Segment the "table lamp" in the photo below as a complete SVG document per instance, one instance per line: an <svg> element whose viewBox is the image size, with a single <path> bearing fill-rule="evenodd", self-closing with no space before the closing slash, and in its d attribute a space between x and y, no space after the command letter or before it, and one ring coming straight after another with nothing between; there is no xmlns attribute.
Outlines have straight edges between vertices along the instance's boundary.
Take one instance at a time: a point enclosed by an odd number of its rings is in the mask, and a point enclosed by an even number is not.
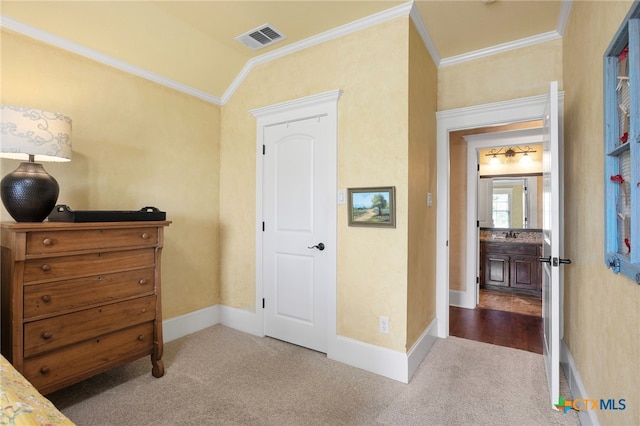
<svg viewBox="0 0 640 426"><path fill-rule="evenodd" d="M70 161L72 152L70 139L72 119L62 114L24 107L0 105L0 157L27 161L20 164L18 168L4 177L0 183L0 193L3 204L10 215L18 222L42 222L51 212L55 206L59 192L59 186L56 180L45 171L39 161L63 162Z"/></svg>

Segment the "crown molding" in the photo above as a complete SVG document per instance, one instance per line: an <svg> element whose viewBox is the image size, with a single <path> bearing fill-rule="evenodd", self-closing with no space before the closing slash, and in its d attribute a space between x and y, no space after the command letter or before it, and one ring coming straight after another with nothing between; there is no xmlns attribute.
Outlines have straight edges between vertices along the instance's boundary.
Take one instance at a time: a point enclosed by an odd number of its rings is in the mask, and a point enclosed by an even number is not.
<svg viewBox="0 0 640 426"><path fill-rule="evenodd" d="M222 100L222 104L226 104L253 68L256 66L302 50L307 48L321 44L344 36L391 20L399 17L408 15L413 7L413 0L406 3L355 21L297 42L250 59L233 81L223 95Z"/></svg>
<svg viewBox="0 0 640 426"><path fill-rule="evenodd" d="M431 38L418 10L412 2L412 5L410 13L410 17L414 24L422 39L424 44L431 56L433 60L437 67L439 67L441 60L437 52L437 50Z"/></svg>
<svg viewBox="0 0 640 426"><path fill-rule="evenodd" d="M28 25L8 17L0 15L0 26L52 45L109 66L156 83L176 90L200 99L217 105L221 105L221 101L219 98L202 91L151 72L123 61L116 59L112 57L50 33Z"/></svg>
<svg viewBox="0 0 640 426"><path fill-rule="evenodd" d="M438 64L441 67L457 64L477 59L526 47L545 42L561 39L564 33L569 17L573 0L563 0L556 30L530 37L474 51L463 54L442 59Z"/></svg>
<svg viewBox="0 0 640 426"><path fill-rule="evenodd" d="M511 42L501 44L463 54L442 59L440 62L440 67L443 67L461 63L515 50L545 42L561 39L561 35L556 30L530 37L525 38Z"/></svg>
<svg viewBox="0 0 640 426"><path fill-rule="evenodd" d="M565 32L567 23L569 18L573 0L563 0L561 8L561 11L557 27L557 32L563 37Z"/></svg>

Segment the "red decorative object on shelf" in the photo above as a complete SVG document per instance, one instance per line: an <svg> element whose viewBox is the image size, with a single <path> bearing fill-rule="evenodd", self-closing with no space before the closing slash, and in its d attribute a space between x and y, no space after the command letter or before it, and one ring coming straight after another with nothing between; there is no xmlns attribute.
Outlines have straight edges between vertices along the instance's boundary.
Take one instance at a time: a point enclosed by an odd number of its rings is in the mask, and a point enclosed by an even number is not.
<svg viewBox="0 0 640 426"><path fill-rule="evenodd" d="M627 58L629 49L628 46L624 48L619 56L618 60L621 61L625 60Z"/></svg>
<svg viewBox="0 0 640 426"><path fill-rule="evenodd" d="M621 183L621 184L625 182L625 181L622 175L618 174L614 176L611 176L610 179L611 181Z"/></svg>
<svg viewBox="0 0 640 426"><path fill-rule="evenodd" d="M627 142L628 140L628 132L625 132L620 138L620 140L623 144Z"/></svg>
<svg viewBox="0 0 640 426"><path fill-rule="evenodd" d="M625 238L624 241L625 245L626 245L628 250L628 254L632 253L631 252L631 248L630 241L628 238Z"/></svg>

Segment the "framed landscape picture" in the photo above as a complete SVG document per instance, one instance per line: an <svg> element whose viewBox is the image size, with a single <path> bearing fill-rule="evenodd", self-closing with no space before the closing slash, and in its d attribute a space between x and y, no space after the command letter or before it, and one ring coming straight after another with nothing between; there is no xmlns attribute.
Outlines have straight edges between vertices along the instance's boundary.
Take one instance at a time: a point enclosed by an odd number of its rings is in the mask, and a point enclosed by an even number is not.
<svg viewBox="0 0 640 426"><path fill-rule="evenodd" d="M379 227L386 227L395 228L395 187L389 187L353 188L348 188L348 212L349 216L348 221L348 226Z"/></svg>

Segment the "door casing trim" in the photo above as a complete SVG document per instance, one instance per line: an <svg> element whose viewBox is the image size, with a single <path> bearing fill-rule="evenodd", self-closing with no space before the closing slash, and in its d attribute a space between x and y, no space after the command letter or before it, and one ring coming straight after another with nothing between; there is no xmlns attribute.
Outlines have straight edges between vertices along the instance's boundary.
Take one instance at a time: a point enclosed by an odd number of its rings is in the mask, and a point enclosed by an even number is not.
<svg viewBox="0 0 640 426"><path fill-rule="evenodd" d="M509 124L513 123L539 120L543 118L547 94L481 105L436 112L437 124L437 200L436 267L436 301L437 335L443 339L449 336L449 249L448 245L449 235L450 182L449 167L450 162L449 143L449 133L454 131ZM559 107L562 112L564 93L559 92Z"/></svg>
<svg viewBox="0 0 640 426"><path fill-rule="evenodd" d="M330 165L325 175L330 187L334 188L334 208L327 212L326 218L330 232L326 240L326 244L332 247L337 247L337 145L338 141L337 126L338 119L337 112L337 103L342 94L342 90L339 89L327 92L254 109L249 112L257 118L256 129L257 133L256 140L256 260L255 312L257 323L261 325L261 335L264 336L264 312L262 308L262 301L264 296L263 281L263 236L262 225L264 216L263 209L263 186L264 158L262 154L264 142L264 127L317 116L327 116L328 128L327 134L330 147ZM329 270L327 274L330 278L327 287L327 354L332 342L336 340L336 319L337 256L333 256L329 261Z"/></svg>

